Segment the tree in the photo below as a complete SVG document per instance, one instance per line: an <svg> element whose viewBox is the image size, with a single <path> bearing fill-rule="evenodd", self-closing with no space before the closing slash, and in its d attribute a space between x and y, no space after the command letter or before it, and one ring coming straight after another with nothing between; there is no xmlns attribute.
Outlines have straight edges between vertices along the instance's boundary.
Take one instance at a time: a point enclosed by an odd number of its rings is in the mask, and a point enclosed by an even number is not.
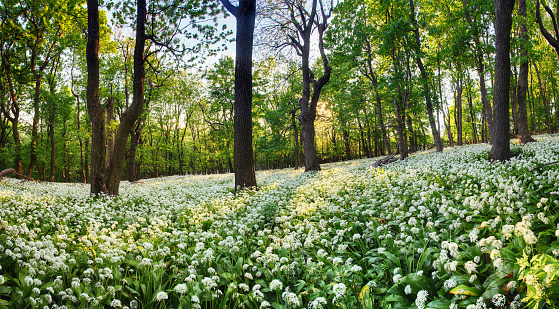
<svg viewBox="0 0 559 309"><path fill-rule="evenodd" d="M87 0L88 18L88 25L86 53L88 79L87 82L87 94L86 99L88 112L92 128L91 145L91 185L90 190L91 194L107 193L107 189L105 181L105 158L106 154L105 149L105 108L100 104L99 93L99 19L98 0Z"/></svg>
<svg viewBox="0 0 559 309"><path fill-rule="evenodd" d="M526 106L526 102L528 86L528 71L529 67L528 52L528 48L529 44L528 39L528 30L526 24L526 0L518 0L518 14L520 18L519 36L520 44L520 67L518 77L518 86L516 102L517 106L517 125L519 142L523 144L536 141L531 136L528 129L528 123Z"/></svg>
<svg viewBox="0 0 559 309"><path fill-rule="evenodd" d="M255 169L252 142L252 56L254 32L256 9L256 0L240 0L238 6L233 6L229 0L220 0L230 13L235 16L237 24L236 45L235 76L235 95L234 118L234 159L235 181L235 190L250 187L256 187Z"/></svg>
<svg viewBox="0 0 559 309"><path fill-rule="evenodd" d="M305 171L315 171L320 170L315 143L315 129L314 124L317 114L317 106L321 92L330 79L332 69L324 49L324 36L333 7L333 0L328 7L324 6L323 0L313 0L309 8L306 1L297 1L283 0L267 10L265 16L272 23L264 30L274 33L268 40L280 40L279 43L270 43L271 47L282 48L290 45L301 59L302 81L303 88L299 103L301 110L299 117L301 124L305 164ZM323 68L323 75L317 80L311 66L310 60L311 44L311 35L316 29L318 36L318 47Z"/></svg>
<svg viewBox="0 0 559 309"><path fill-rule="evenodd" d="M490 155L490 159L502 161L509 160L511 156L510 149L510 142L509 138L510 134L509 106L510 70L510 42L512 23L512 12L514 5L514 0L495 0L495 81L493 101L493 113L494 117L493 138L493 144Z"/></svg>
<svg viewBox="0 0 559 309"><path fill-rule="evenodd" d="M92 160L92 177L100 181L104 180L104 184L94 185L92 180L91 194L104 192L110 195L118 195L121 176L125 158L128 136L143 111L144 105L145 66L149 61L149 57L165 49L179 58L188 50L195 54L201 50L202 46L213 44L223 37L226 33L222 32L220 36L215 35L216 31L215 27L207 24L200 25L198 18L208 15L212 16L218 13L216 4L205 1L192 0L187 3L177 2L172 4L156 2L151 3L148 12L146 0L138 0L135 7L135 17L130 24L135 25L136 33L133 61L133 68L134 74L132 91L133 97L131 104L121 114L114 138L114 147L110 157L101 157L99 146L104 148L105 142L104 138L95 141L100 144L92 145L92 155L99 156L98 161L108 162L106 171L101 168L93 169L93 156ZM100 109L94 109L90 115L92 123L92 136L100 136L105 134L105 126L100 124L93 125L94 121L105 121L105 113ZM196 28L201 34L199 42L191 48L181 47L177 36L182 34L189 38L199 38L190 33L188 26ZM121 5L126 9L118 11L134 11L129 2L121 2L116 5ZM190 23L185 27L181 25L184 18L190 18ZM124 15L116 15L120 23L124 24ZM99 84L97 76L97 81L92 81L95 85L98 93ZM98 75L98 59L96 64L92 61L91 65L96 66ZM146 49L146 41L151 44ZM149 27L146 27L149 18ZM90 63L88 59L88 72Z"/></svg>
<svg viewBox="0 0 559 309"><path fill-rule="evenodd" d="M543 5L545 10L549 15L552 20L553 24L553 30L556 37L553 37L545 27L541 16L540 9L540 1L538 0L536 2L536 20L539 26L540 31L544 37L548 42L555 50L559 59L559 29L557 23L557 19L559 16L559 11L557 15L555 15L549 6L544 3Z"/></svg>
<svg viewBox="0 0 559 309"><path fill-rule="evenodd" d="M415 17L415 13L414 4L413 0L409 0L410 8L411 14L410 12L411 21L413 26L413 30L415 37L415 55L416 59L421 75L421 81L423 86L423 90L426 102L426 106L427 110L432 133L434 139L434 143L438 152L443 152L443 147L437 127L435 119L431 92L430 94L430 90L428 78L426 70L423 64L421 56L420 57L421 44L419 32L420 31L418 23Z"/></svg>
<svg viewBox="0 0 559 309"><path fill-rule="evenodd" d="M481 18L476 18L476 12L479 16L483 8L483 4L479 6L477 2L475 6L467 6L467 0L462 0L466 18L470 26L474 42L474 56L479 79L479 88L483 105L483 108L489 134L489 140L492 140L493 128L493 118L491 106L491 103L488 98L485 77L485 64L483 47L480 40L481 30L483 27L487 27L487 23L483 23ZM474 14L474 18L472 17L472 13Z"/></svg>

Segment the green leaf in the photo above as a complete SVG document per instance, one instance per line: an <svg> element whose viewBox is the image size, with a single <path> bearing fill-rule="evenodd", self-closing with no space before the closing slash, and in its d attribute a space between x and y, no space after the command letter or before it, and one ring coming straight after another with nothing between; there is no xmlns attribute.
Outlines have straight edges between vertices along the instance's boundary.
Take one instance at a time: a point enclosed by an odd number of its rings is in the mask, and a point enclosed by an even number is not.
<svg viewBox="0 0 559 309"><path fill-rule="evenodd" d="M401 265L400 259L393 254L387 251L383 251L382 254L384 255L397 266L400 267Z"/></svg>
<svg viewBox="0 0 559 309"><path fill-rule="evenodd" d="M459 285L451 290L449 293L451 294L460 295L475 296L479 296L480 294L480 290L476 288L467 286L465 285Z"/></svg>
<svg viewBox="0 0 559 309"><path fill-rule="evenodd" d="M449 308L452 303L450 300L438 299L427 304L426 308L431 308L436 309L440 308L441 309L445 309Z"/></svg>

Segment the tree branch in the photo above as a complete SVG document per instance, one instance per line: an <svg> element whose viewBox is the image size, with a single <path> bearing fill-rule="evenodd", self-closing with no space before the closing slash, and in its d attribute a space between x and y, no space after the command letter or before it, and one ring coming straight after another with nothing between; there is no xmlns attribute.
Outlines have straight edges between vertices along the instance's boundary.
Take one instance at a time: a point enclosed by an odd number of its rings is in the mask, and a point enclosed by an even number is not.
<svg viewBox="0 0 559 309"><path fill-rule="evenodd" d="M238 16L239 8L232 5L230 1L228 0L220 0L220 1L231 14L237 18Z"/></svg>
<svg viewBox="0 0 559 309"><path fill-rule="evenodd" d="M559 43L544 27L540 12L540 1L538 0L536 4L537 4L536 11L536 19L540 29L540 31L552 47L554 47L559 54Z"/></svg>

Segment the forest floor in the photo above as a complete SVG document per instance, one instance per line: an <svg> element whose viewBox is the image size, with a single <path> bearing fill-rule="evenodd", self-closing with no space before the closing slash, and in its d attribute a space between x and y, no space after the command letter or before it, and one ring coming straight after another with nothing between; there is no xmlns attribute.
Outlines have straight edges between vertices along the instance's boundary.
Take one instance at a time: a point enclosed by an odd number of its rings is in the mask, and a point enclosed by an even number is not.
<svg viewBox="0 0 559 309"><path fill-rule="evenodd" d="M559 165L537 166L559 160L559 135L536 136L538 142L511 148L516 157L505 163L486 161L491 146L481 144L450 148L441 153L417 153L405 160L377 168L371 167L376 159L365 159L322 165L323 171L310 173L289 169L256 172L260 190L233 194L233 175L179 176L144 180L136 184L122 183L119 197L90 197L88 186L80 184L40 183L7 179L0 187L0 308L221 308L519 308L525 305L555 308L559 291L559 245L558 241Z"/></svg>

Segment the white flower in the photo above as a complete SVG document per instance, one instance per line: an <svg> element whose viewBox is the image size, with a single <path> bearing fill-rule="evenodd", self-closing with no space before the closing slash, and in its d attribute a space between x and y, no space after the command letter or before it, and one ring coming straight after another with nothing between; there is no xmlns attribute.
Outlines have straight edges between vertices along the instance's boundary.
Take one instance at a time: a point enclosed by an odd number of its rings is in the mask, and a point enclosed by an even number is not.
<svg viewBox="0 0 559 309"><path fill-rule="evenodd" d="M478 265L475 262L471 261L467 261L464 266L468 273L471 274L475 272Z"/></svg>
<svg viewBox="0 0 559 309"><path fill-rule="evenodd" d="M282 299L290 306L296 307L300 306L300 302L296 294L291 292L290 293L289 287L286 287L285 291L282 294Z"/></svg>
<svg viewBox="0 0 559 309"><path fill-rule="evenodd" d="M327 300L325 298L321 297L317 297L316 299L312 301L309 305L309 308L316 309L320 309L325 308L322 306L327 304Z"/></svg>
<svg viewBox="0 0 559 309"><path fill-rule="evenodd" d="M492 297L492 301L495 306L500 308L505 307L506 303L506 297L502 294L497 294Z"/></svg>
<svg viewBox="0 0 559 309"><path fill-rule="evenodd" d="M121 301L117 299L113 299L111 302L110 306L114 308L118 308L122 306Z"/></svg>
<svg viewBox="0 0 559 309"><path fill-rule="evenodd" d="M443 283L444 288L448 290L453 288L457 286L457 282L454 279L450 278L451 279L447 279L444 283L444 285Z"/></svg>
<svg viewBox="0 0 559 309"><path fill-rule="evenodd" d="M175 286L174 291L179 294L183 294L187 293L187 285L183 283L181 284L177 284L179 285Z"/></svg>
<svg viewBox="0 0 559 309"><path fill-rule="evenodd" d="M407 295L411 294L412 290L411 286L409 285L407 285L404 290L405 294Z"/></svg>
<svg viewBox="0 0 559 309"><path fill-rule="evenodd" d="M160 301L168 299L168 294L166 292L162 291L161 291L157 293L156 298L157 301Z"/></svg>
<svg viewBox="0 0 559 309"><path fill-rule="evenodd" d="M419 309L425 309L425 302L427 301L428 293L426 290L420 290L417 294L417 296L415 302L415 303Z"/></svg>
<svg viewBox="0 0 559 309"><path fill-rule="evenodd" d="M333 286L333 291L336 296L340 296L346 293L346 287L344 283L338 283Z"/></svg>
<svg viewBox="0 0 559 309"><path fill-rule="evenodd" d="M276 279L275 279L270 283L269 287L272 291L273 290L279 291L283 289L283 285L282 282Z"/></svg>

